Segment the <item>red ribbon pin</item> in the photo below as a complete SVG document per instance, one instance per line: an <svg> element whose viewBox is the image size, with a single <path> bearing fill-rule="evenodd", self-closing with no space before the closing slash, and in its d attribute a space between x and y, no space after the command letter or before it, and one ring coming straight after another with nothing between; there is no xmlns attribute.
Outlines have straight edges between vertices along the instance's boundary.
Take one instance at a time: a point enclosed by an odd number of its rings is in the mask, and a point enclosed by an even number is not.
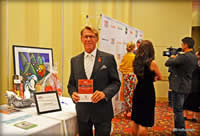
<svg viewBox="0 0 200 136"><path fill-rule="evenodd" d="M98 62L101 62L101 57L99 57L98 60Z"/></svg>

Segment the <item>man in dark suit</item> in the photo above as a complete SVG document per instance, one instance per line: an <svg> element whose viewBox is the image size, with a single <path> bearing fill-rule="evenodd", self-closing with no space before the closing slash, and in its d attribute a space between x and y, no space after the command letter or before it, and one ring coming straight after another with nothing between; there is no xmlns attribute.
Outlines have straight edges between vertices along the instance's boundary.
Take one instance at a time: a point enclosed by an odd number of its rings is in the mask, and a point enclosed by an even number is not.
<svg viewBox="0 0 200 136"><path fill-rule="evenodd" d="M189 93L190 93L192 80L192 73L196 67L197 65L197 59L193 51L194 41L191 37L186 37L182 39L182 48L183 52L180 52L180 54L175 56L175 55L170 56L170 58L166 61L165 65L170 67L171 68L171 72L169 78L170 85L170 89L172 89L172 100L174 116L174 122L175 126L174 130L173 130L176 136L184 136L186 135L185 124L183 113L183 105L186 98Z"/></svg>
<svg viewBox="0 0 200 136"><path fill-rule="evenodd" d="M120 87L120 82L117 69L117 66L113 55L103 52L97 49L96 45L98 41L98 31L90 27L86 26L81 32L81 40L84 46L85 51L79 55L76 56L71 59L71 72L69 81L68 86L68 91L73 100L76 104L76 109L78 121L79 131L80 136L92 136L92 128L94 124L95 130L95 136L109 136L111 129L111 124L113 116L112 98L118 91ZM78 79L89 79L93 80L93 93L91 98L91 102L80 102L80 96L78 93Z"/></svg>

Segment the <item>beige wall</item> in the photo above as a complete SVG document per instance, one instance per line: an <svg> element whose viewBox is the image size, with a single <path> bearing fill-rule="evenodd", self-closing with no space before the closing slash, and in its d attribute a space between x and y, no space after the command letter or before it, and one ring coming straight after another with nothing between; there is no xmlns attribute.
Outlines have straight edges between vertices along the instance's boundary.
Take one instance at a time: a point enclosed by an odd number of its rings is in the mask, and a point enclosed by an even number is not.
<svg viewBox="0 0 200 136"><path fill-rule="evenodd" d="M4 1L0 1L0 21L1 19L0 28L0 104L3 100L5 101L3 94L4 92L7 88L7 77L6 79L7 75L6 68L7 65L6 56L7 58L6 53L6 2Z"/></svg>
<svg viewBox="0 0 200 136"><path fill-rule="evenodd" d="M89 0L81 1L64 1L64 13L61 0L53 1L55 0L41 1L37 0L28 2L24 0L17 2L9 0L8 20L9 20L8 26L9 50L9 70L8 74L9 82L9 87L7 88L7 83L6 52L6 6L5 1L1 2L1 15L0 20L3 20L0 25L1 39L1 45L0 49L1 55L0 89L2 95L7 89L12 90L12 77L14 73L13 67L12 44L19 45L53 48L54 62L58 67L58 77L63 83L64 96L67 96L67 86L70 70L70 58L83 50L80 40L80 30L87 22L85 16L89 14L89 22L94 26L98 24L100 17L98 16L102 13L115 19L144 31L144 38L152 41L155 47L156 53L156 60L159 65L163 75L167 77L168 73L167 68L163 66L167 58L162 56L162 51L169 46L179 47L181 38L191 35L192 15L192 5L191 1L166 1L160 2L156 1L152 2L144 1L115 1L117 0L109 1L93 1ZM168 88L167 81L161 81L155 84L156 87L157 97L167 97L167 92ZM64 45L62 50L62 31L64 34ZM1 103L5 103L5 98L1 99ZM62 26L62 16L64 19L64 26Z"/></svg>
<svg viewBox="0 0 200 136"><path fill-rule="evenodd" d="M136 27L143 30L145 39L148 39L152 41L155 47L156 56L156 60L159 65L164 77L165 76L169 74L168 73L166 68L164 65L165 60L166 62L167 57L163 57L162 54L163 50L165 50L170 46L176 47L180 47L181 39L186 36L191 36L192 14L192 6L191 2L184 1L180 2L176 1L156 2L153 3L144 1L146 2L135 2L137 3L133 6L134 12L133 10L135 22L134 20L132 25Z"/></svg>
<svg viewBox="0 0 200 136"><path fill-rule="evenodd" d="M195 51L200 50L200 1L198 0L193 0L192 7L192 27L193 25L192 32L192 36L195 41Z"/></svg>
<svg viewBox="0 0 200 136"><path fill-rule="evenodd" d="M200 26L200 1L198 0L191 0L193 1L192 4L192 26Z"/></svg>
<svg viewBox="0 0 200 136"><path fill-rule="evenodd" d="M199 51L200 49L200 26L196 27L192 27L192 38L194 39L195 43L194 47L195 51Z"/></svg>
<svg viewBox="0 0 200 136"><path fill-rule="evenodd" d="M181 39L186 36L191 36L192 16L192 3L189 1L180 1L182 2L174 1L168 1L158 2L160 1L153 2L149 2L145 1L141 2L137 1L133 6L133 26L140 29L144 31L144 38L152 41L154 45L156 54L155 59L159 66L161 71L162 71L163 79L167 80L168 74L168 70L164 65L167 59L167 57L162 56L162 52L167 48L170 46L176 47L180 47ZM155 83L155 85L157 97L167 97L168 85L168 81L159 81L161 82Z"/></svg>
<svg viewBox="0 0 200 136"><path fill-rule="evenodd" d="M14 74L14 70L13 55L12 46L14 45L31 46L38 47L53 48L53 57L54 63L58 68L58 75L59 80L63 72L62 69L62 54L61 56L62 48L62 8L62 2L53 2L49 1L47 2L43 1L39 2L39 0L29 1L15 1L9 0L8 5L8 59L9 67L7 70L6 60L7 62L6 55L6 15L6 1L3 1L1 5L1 9L3 10L3 16L1 16L1 20L5 20L1 24L2 29L0 31L4 37L1 41L1 50L4 54L1 54L1 63L3 60L2 66L1 73L2 71L0 84L2 85L0 87L1 94L5 93L6 90L12 90L13 85L12 84L12 78ZM6 101L4 96L1 100L1 103ZM7 77L6 73L8 73L8 79L7 81ZM7 87L7 82L9 83Z"/></svg>

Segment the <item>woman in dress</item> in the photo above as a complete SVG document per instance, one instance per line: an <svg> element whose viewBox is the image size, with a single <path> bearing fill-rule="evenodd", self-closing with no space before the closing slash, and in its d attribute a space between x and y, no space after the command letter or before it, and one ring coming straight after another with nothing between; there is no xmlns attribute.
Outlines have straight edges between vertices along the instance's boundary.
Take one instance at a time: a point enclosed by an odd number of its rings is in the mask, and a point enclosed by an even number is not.
<svg viewBox="0 0 200 136"><path fill-rule="evenodd" d="M186 99L186 101L184 103L184 115L185 120L191 120L193 122L200 122L200 118L198 117L200 114L200 99L199 101L200 95L200 51L198 51L194 54L196 54L198 62L197 68L193 71L192 76L192 86L191 91ZM191 118L188 118L188 115L191 115Z"/></svg>
<svg viewBox="0 0 200 136"><path fill-rule="evenodd" d="M153 43L148 40L144 40L141 44L137 51L133 66L134 68L134 73L136 74L138 81L138 83L134 92L133 99L132 114L131 118L134 122L133 129L133 135L147 135L147 127L152 127L154 124L154 120L155 100L155 91L153 82L157 80L161 80L161 73L155 61L154 60L154 49L152 44Z"/></svg>
<svg viewBox="0 0 200 136"><path fill-rule="evenodd" d="M127 52L123 57L123 58L120 65L120 70L122 73L121 86L121 90L120 94L122 94L123 99L125 103L125 109L124 116L127 116L129 118L131 117L132 107L132 102L133 92L135 88L136 84L136 76L133 71L133 62L135 58L135 54L133 52L135 48L135 44L133 42L129 42L128 44L127 42L127 49L126 47Z"/></svg>

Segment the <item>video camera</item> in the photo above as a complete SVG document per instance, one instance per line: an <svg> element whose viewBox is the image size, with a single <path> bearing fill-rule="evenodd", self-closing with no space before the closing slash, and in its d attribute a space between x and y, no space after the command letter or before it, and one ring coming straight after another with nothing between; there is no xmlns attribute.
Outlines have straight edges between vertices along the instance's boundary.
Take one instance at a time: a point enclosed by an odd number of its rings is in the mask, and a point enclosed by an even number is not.
<svg viewBox="0 0 200 136"><path fill-rule="evenodd" d="M168 49L167 47L168 51L163 51L163 56L167 56L170 57L172 55L176 55L183 50L181 49L183 48L177 48L169 47Z"/></svg>

